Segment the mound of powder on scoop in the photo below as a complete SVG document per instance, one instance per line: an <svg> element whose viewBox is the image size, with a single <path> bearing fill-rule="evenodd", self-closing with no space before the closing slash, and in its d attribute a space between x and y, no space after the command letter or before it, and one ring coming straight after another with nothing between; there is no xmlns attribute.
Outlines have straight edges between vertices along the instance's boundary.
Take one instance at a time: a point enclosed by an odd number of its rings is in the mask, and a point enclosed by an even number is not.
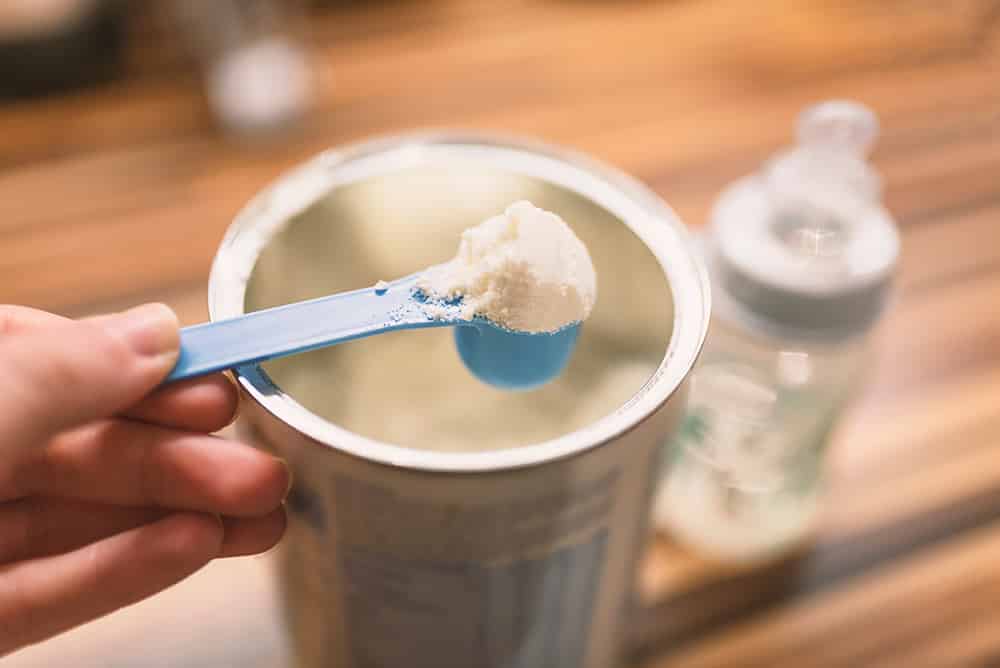
<svg viewBox="0 0 1000 668"><path fill-rule="evenodd" d="M460 313L462 318L471 319L476 314L508 329L527 332L551 332L585 319L590 315L596 299L596 274L586 247L561 218L526 201L520 201L509 206L505 212L463 232L457 256L449 262L431 267L425 271L417 286L433 300L450 300L461 296Z"/></svg>

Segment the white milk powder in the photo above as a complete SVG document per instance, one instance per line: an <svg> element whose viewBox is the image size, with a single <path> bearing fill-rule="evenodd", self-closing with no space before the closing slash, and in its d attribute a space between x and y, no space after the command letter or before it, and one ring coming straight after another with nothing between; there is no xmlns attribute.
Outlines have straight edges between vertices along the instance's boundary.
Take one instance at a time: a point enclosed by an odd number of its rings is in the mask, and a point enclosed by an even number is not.
<svg viewBox="0 0 1000 668"><path fill-rule="evenodd" d="M417 285L433 299L445 300L461 297L460 314L467 320L478 314L508 329L527 332L550 332L586 319L590 315L596 300L596 273L586 247L561 218L526 201L519 201L509 206L505 212L463 232L457 256L449 262L429 268ZM446 313L440 305L427 304L431 317L442 317Z"/></svg>

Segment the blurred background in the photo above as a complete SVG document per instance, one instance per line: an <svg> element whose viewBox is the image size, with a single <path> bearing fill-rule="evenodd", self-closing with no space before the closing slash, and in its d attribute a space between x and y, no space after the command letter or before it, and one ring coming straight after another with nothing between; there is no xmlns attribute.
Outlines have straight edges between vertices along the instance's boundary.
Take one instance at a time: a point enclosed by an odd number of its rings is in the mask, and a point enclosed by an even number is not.
<svg viewBox="0 0 1000 668"><path fill-rule="evenodd" d="M877 333L879 353L870 381L835 436L829 508L813 553L779 568L739 570L714 566L659 536L652 540L639 584L643 608L629 625L635 666L903 666L1000 665L1000 455L1000 3L996 0L395 0L156 0L3 0L0 4L0 300L82 317L151 300L166 301L190 324L206 319L205 284L213 253L233 215L253 194L284 171L324 148L387 133L430 127L460 127L532 136L585 151L646 181L693 227L702 226L718 191L791 142L795 117L806 104L847 96L873 107L884 128L872 161L883 175L884 200L901 225L904 249L897 302ZM5 667L287 666L266 557L219 563L159 597L2 661Z"/></svg>

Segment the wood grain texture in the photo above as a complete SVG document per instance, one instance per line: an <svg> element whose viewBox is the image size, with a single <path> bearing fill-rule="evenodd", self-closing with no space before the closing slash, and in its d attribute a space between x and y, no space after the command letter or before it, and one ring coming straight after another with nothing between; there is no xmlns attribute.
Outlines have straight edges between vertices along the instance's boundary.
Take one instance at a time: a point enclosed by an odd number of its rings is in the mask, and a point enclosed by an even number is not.
<svg viewBox="0 0 1000 668"><path fill-rule="evenodd" d="M796 113L805 105L830 96L859 98L879 112L884 128L874 159L884 178L885 198L903 229L904 252L898 301L878 332L879 356L869 384L837 431L832 451L830 500L813 550L774 567L738 572L705 562L661 536L652 540L640 578L643 607L631 626L634 664L643 668L739 666L1000 666L1000 199L1000 3L995 0L812 0L669 0L495 0L399 0L345 3L309 20L305 28L317 74L317 106L297 132L276 142L253 143L224 137L215 130L185 59L153 22L132 54L128 80L73 96L0 108L0 299L80 316L154 299L168 301L188 323L205 318L204 284L213 252L232 215L253 193L286 169L322 148L379 134L429 126L456 126L532 135L576 147L631 172L660 192L692 226L702 224L719 189L789 142ZM169 593L4 661L11 666L280 666L286 663L264 561L215 566Z"/></svg>

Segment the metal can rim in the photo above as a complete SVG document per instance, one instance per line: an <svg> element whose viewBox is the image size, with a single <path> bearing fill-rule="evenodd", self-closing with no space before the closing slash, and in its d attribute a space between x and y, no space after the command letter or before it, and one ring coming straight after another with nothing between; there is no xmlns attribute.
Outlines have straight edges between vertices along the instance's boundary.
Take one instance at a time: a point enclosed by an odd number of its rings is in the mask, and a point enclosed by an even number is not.
<svg viewBox="0 0 1000 668"><path fill-rule="evenodd" d="M209 314L213 321L242 315L247 284L260 251L285 223L333 188L371 176L416 165L433 155L487 155L492 165L540 179L573 191L606 209L628 226L653 253L665 274L673 300L673 329L664 358L646 384L616 411L587 426L550 440L510 449L468 452L444 452L418 450L369 439L317 416L281 390L258 364L236 368L235 378L253 400L274 417L321 444L353 456L394 467L431 472L483 472L524 468L579 454L626 433L656 412L680 387L697 360L707 334L711 305L708 274L677 215L659 196L625 173L573 151L534 140L474 132L439 131L402 134L356 143L326 151L275 180L245 205L228 228L212 265L208 288Z"/></svg>

